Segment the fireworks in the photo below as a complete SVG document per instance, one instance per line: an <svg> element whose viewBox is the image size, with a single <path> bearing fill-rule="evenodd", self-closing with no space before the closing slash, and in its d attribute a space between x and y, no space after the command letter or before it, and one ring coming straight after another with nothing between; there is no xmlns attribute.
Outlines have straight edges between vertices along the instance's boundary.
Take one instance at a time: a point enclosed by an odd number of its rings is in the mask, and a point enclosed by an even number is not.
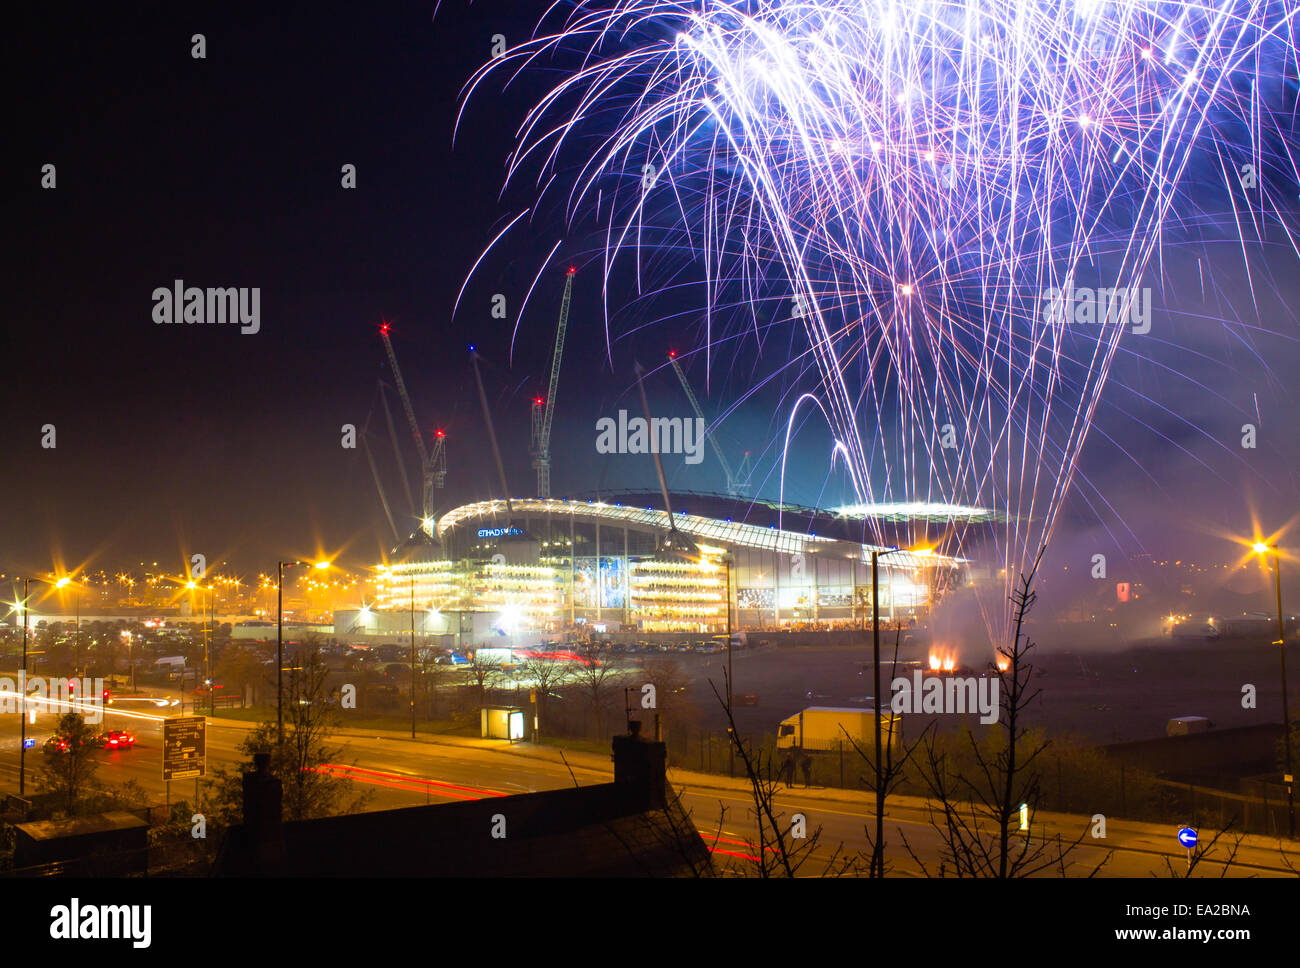
<svg viewBox="0 0 1300 968"><path fill-rule="evenodd" d="M1001 511L1000 561L1011 582L1052 532L1122 333L1144 333L1142 316L1164 235L1189 216L1188 171L1208 161L1242 230L1279 213L1262 186L1247 202L1236 182L1290 156L1264 153L1273 125L1270 100L1284 68L1295 74L1295 2L1170 2L1154 0L818 0L806 2L579 2L563 21L484 67L470 88L494 70L532 67L551 58L568 67L522 123L509 177L539 165L538 183L565 192L571 219L598 218L608 279L618 259L634 259L640 280L650 251L690 255L699 274L706 357L725 362L730 336L795 324L806 335L805 354L780 365L815 369L818 389L793 405L821 410L859 502L935 500ZM955 520L944 553L958 552L966 524ZM986 616L1004 629L1006 614Z"/></svg>

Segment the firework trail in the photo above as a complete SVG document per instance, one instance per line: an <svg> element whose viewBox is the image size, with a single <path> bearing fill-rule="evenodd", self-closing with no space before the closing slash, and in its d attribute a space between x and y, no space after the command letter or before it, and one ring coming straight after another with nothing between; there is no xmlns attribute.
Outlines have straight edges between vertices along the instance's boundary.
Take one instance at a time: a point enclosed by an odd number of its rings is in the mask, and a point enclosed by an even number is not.
<svg viewBox="0 0 1300 968"><path fill-rule="evenodd" d="M620 256L635 258L638 280L654 251L688 252L702 276L706 342L730 325L755 328L758 304L776 303L803 330L819 380L817 398L859 502L929 502L994 509L1001 563L1011 582L1052 533L1121 336L1141 316L1141 288L1152 283L1165 234L1185 216L1190 167L1198 153L1213 159L1230 183L1244 164L1294 173L1288 150L1267 147L1277 129L1269 96L1283 70L1295 77L1295 2L1160 2L1156 0L817 0L813 2L610 1L556 5L532 38L481 69L468 92L497 70L521 72L561 63L561 81L542 96L520 126L507 180L535 171L542 193L564 191L571 220L601 205L606 281ZM1233 195L1233 217L1242 230L1281 218L1275 199L1262 189L1249 206ZM944 553L960 553L967 525L957 518L943 533ZM1005 630L1005 610L994 607L989 631ZM1101 296L1072 304L1084 290Z"/></svg>

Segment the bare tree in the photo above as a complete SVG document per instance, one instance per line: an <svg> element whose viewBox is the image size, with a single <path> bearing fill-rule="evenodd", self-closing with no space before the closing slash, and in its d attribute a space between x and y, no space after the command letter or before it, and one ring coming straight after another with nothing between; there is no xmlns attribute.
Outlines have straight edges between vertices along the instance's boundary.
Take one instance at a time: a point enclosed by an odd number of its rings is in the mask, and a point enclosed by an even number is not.
<svg viewBox="0 0 1300 968"><path fill-rule="evenodd" d="M242 703L250 687L256 686L267 678L267 673L255 649L242 645L233 645L223 650L214 668L214 677L220 683L234 687L239 691Z"/></svg>
<svg viewBox="0 0 1300 968"><path fill-rule="evenodd" d="M937 875L1004 878L1026 877L1055 867L1065 873L1067 857L1087 836L1086 828L1074 841L1066 843L1060 836L1036 838L1012 830L1023 809L1031 817L1043 801L1039 774L1034 765L1050 744L1046 739L1035 740L1023 749L1025 710L1040 693L1030 688L1034 669L1027 656L1035 647L1025 634L1024 622L1036 599L1032 585L1046 546L1041 548L1028 574L1023 574L1010 597L1015 609L1011 642L996 651L1001 660L988 671L998 677L1000 714L997 727L983 743L967 732L974 765L963 774L952 771L946 755L938 750L932 734L925 743L920 773L930 795L930 824L939 832L944 848ZM932 873L902 834L905 849L928 877ZM1110 858L1109 852L1091 873L1095 874Z"/></svg>
<svg viewBox="0 0 1300 968"><path fill-rule="evenodd" d="M873 832L869 824L864 829L870 850L868 869L873 877L884 878L888 869L885 853L886 841L883 835L883 821L888 795L896 789L906 776L906 768L915 750L930 739L934 724L929 724L921 734L909 744L902 745L901 718L891 712L887 730L881 725L886 738L882 745L881 762L877 764L873 749L868 749L860 743L841 725L841 731L868 768L868 774L860 778L862 783L875 794L878 834ZM901 643L901 622L897 628L889 681L893 681L896 675L898 651ZM878 697L873 697L876 716L882 715L890 706Z"/></svg>
<svg viewBox="0 0 1300 968"><path fill-rule="evenodd" d="M599 649L586 645L579 651L580 659L573 667L573 679L596 721L596 739L601 737L603 721L613 696L624 677L608 660L599 657Z"/></svg>
<svg viewBox="0 0 1300 968"><path fill-rule="evenodd" d="M500 678L503 672L501 662L483 656L481 650L476 650L473 655L467 668L470 678L474 685L477 692L478 700L480 706L487 704L489 691Z"/></svg>
<svg viewBox="0 0 1300 968"><path fill-rule="evenodd" d="M536 657L528 660L524 665L522 671L525 677L532 682L537 694L537 718L539 723L547 722L546 715L547 701L554 690L566 681L572 673L569 664L551 657Z"/></svg>
<svg viewBox="0 0 1300 968"><path fill-rule="evenodd" d="M720 692L711 679L710 685L727 718L729 736L749 782L751 803L749 811L755 823L758 839L749 841L748 866L732 865L726 872L735 875L765 878L798 876L805 865L814 856L821 838L821 826L802 836L796 836L796 816L787 817L775 803L779 781L773 770L772 754L752 747L750 743L741 737L735 723L733 711L727 708L726 691ZM841 857L841 848L836 847L818 876L838 876L852 871L855 859Z"/></svg>
<svg viewBox="0 0 1300 968"><path fill-rule="evenodd" d="M447 678L447 667L438 663L436 650L426 648L417 650L417 661L415 670L417 702L422 701L425 705L425 715L427 719L433 719L435 714L435 697Z"/></svg>
<svg viewBox="0 0 1300 968"><path fill-rule="evenodd" d="M665 720L670 718L678 723L694 718L697 711L687 692L691 680L677 660L670 657L648 658L641 668L642 682L654 685L657 710Z"/></svg>

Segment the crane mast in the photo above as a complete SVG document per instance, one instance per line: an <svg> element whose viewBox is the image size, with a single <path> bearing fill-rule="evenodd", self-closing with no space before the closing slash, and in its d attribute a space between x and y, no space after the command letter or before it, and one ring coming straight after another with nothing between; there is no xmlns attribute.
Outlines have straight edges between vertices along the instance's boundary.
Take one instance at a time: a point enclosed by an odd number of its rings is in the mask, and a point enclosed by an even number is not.
<svg viewBox="0 0 1300 968"><path fill-rule="evenodd" d="M740 479L733 471L712 431L707 429L709 426L703 415L701 407L679 363L675 352L669 352L669 360L697 417L706 428L706 434L724 472L728 496L736 497L740 495ZM748 452L742 466L742 471L748 463Z"/></svg>
<svg viewBox="0 0 1300 968"><path fill-rule="evenodd" d="M530 453L533 458L532 466L537 470L538 497L550 498L550 439L553 422L557 389L567 326L573 278L577 268L570 267L567 273L556 334L548 391L545 398L534 398L532 409Z"/></svg>
<svg viewBox="0 0 1300 968"><path fill-rule="evenodd" d="M426 446L391 342L387 320L380 325L380 332L407 420L415 441L420 461L422 486L420 514L420 527L425 535L432 537L435 523L432 491L435 486L440 488L444 485L446 471L445 434L440 430L436 433L432 453Z"/></svg>

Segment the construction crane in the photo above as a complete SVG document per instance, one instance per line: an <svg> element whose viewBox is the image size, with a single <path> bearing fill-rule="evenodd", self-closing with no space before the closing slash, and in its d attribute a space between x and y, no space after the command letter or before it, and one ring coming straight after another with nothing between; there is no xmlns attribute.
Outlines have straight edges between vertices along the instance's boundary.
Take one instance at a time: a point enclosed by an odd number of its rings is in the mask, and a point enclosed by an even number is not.
<svg viewBox="0 0 1300 968"><path fill-rule="evenodd" d="M540 397L534 398L532 408L530 454L533 458L532 466L536 469L538 494L540 498L550 498L550 439L553 422L555 403L571 298L572 281L577 269L571 266L567 272L557 329L548 390L545 398Z"/></svg>
<svg viewBox="0 0 1300 968"><path fill-rule="evenodd" d="M749 451L745 453L739 472L734 473L721 448L713 432L706 428L706 434L722 468L725 476L727 494L733 498L741 495L742 480L749 467ZM709 425L705 420L699 403L678 361L676 351L670 351L668 358L699 421L708 429Z"/></svg>
<svg viewBox="0 0 1300 968"><path fill-rule="evenodd" d="M415 441L420 461L422 486L420 513L420 528L426 536L432 537L436 521L433 512L433 487L443 487L445 481L446 468L445 435L441 429L436 432L432 452L427 448L411 403L390 338L390 326L387 321L381 321L380 332L393 373L393 378Z"/></svg>
<svg viewBox="0 0 1300 968"><path fill-rule="evenodd" d="M365 423L359 434L367 461L380 499L385 516L393 533L394 541L400 541L400 534L394 519L383 483L369 441L371 436L370 427L370 422L374 415L373 405ZM382 398L384 386L383 382L379 381L377 392Z"/></svg>

